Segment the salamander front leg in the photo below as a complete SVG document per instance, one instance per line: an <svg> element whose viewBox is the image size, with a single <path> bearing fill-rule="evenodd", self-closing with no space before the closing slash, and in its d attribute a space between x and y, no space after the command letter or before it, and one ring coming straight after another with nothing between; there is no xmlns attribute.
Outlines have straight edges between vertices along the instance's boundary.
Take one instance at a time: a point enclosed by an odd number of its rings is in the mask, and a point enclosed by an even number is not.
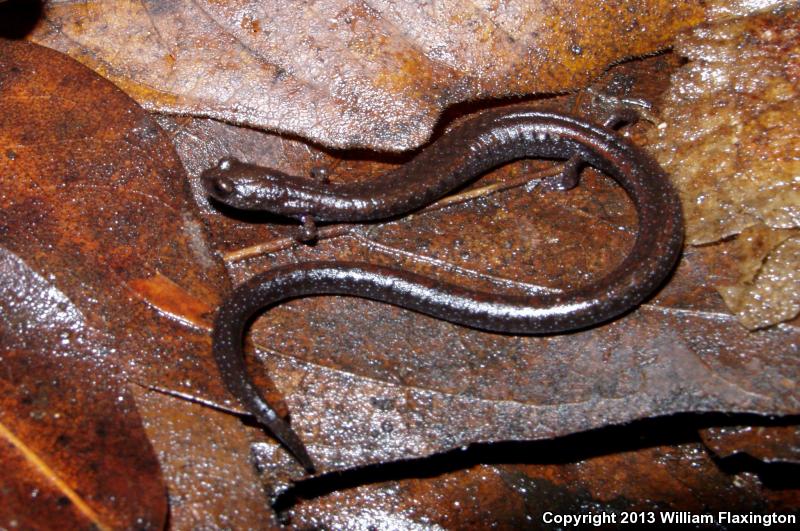
<svg viewBox="0 0 800 531"><path fill-rule="evenodd" d="M330 174L327 168L323 166L314 166L310 171L311 177L321 184L328 184L330 181Z"/></svg>
<svg viewBox="0 0 800 531"><path fill-rule="evenodd" d="M301 226L295 238L298 242L309 243L315 242L318 238L318 228L314 217L308 213L300 217ZM330 182L329 177L329 172L326 167L316 166L311 169L310 174L313 179L322 184L327 184Z"/></svg>
<svg viewBox="0 0 800 531"><path fill-rule="evenodd" d="M311 243L317 240L318 236L318 229L314 217L311 215L305 214L299 218L301 225L295 237L297 241L305 243Z"/></svg>

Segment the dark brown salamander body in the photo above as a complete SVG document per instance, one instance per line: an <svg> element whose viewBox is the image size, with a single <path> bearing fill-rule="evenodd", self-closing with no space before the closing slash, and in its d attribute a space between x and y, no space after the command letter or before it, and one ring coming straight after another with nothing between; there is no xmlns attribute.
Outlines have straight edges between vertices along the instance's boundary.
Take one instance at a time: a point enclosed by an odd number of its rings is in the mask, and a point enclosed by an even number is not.
<svg viewBox="0 0 800 531"><path fill-rule="evenodd" d="M516 159L539 157L567 159L575 156L613 177L628 193L638 214L639 231L630 253L616 269L589 285L561 293L510 296L471 290L400 270L363 263L317 262L279 267L256 276L237 288L218 310L213 336L213 352L229 390L280 439L309 471L314 467L301 441L266 403L245 374L242 346L243 334L250 317L261 309L294 297L327 294L358 296L397 305L458 324L489 331L522 334L554 333L602 323L636 306L657 287L671 271L682 248L683 228L679 199L660 167L647 155L614 132L568 116L548 112L515 110L510 112L488 112L467 121L430 145L405 166L365 183L335 185L316 182L228 160L205 174L204 179L208 192L222 202L238 208L265 210L299 219L307 215L321 221L361 221L396 216L426 205L453 189L495 167Z"/></svg>

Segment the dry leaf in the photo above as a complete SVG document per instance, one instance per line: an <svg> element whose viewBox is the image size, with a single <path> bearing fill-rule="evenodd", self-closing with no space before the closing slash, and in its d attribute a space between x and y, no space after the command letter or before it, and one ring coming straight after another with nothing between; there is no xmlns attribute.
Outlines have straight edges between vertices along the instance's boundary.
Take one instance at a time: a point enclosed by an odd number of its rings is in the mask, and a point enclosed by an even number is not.
<svg viewBox="0 0 800 531"><path fill-rule="evenodd" d="M148 109L207 117L298 135L331 147L366 147L394 152L419 146L428 138L442 110L457 102L572 89L583 85L614 61L663 49L678 31L692 26L703 19L703 2L692 0L593 3L555 2L423 2L283 1L267 3L246 0L226 2L184 1L140 2L119 0L103 2L48 3L44 20L30 38L74 57L114 82Z"/></svg>

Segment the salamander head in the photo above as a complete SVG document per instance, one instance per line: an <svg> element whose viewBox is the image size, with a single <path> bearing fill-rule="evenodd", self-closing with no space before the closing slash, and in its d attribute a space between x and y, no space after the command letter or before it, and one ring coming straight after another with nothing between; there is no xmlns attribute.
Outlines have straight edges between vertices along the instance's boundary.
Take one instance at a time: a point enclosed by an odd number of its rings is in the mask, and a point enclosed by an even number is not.
<svg viewBox="0 0 800 531"><path fill-rule="evenodd" d="M241 162L232 158L224 158L216 166L204 171L201 177L202 184L207 194L219 202L238 209L275 211L276 207L283 201L286 188L282 181L286 176L280 172Z"/></svg>

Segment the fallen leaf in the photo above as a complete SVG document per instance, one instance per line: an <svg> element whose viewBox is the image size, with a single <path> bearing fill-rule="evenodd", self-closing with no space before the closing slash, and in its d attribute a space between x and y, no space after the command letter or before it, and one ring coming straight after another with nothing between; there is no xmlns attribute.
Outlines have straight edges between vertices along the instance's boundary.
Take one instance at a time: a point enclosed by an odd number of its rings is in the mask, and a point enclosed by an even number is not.
<svg viewBox="0 0 800 531"><path fill-rule="evenodd" d="M693 0L588 3L556 2L387 2L322 1L309 4L284 1L266 4L249 0L230 2L193 2L174 0L155 3L118 0L111 2L47 3L45 17L30 39L69 54L116 83L149 110L208 117L301 136L331 147L364 147L395 152L419 146L429 137L443 108L463 101L569 90L582 86L613 62L667 48L674 34L703 20L704 3Z"/></svg>
<svg viewBox="0 0 800 531"><path fill-rule="evenodd" d="M100 529L105 528L100 517L90 508L77 506L64 491L80 501L80 497L62 484L53 480L56 475L47 466L43 467L33 462L23 442L10 442L16 438L7 432L0 423L0 470L3 480L0 484L0 523L6 528L16 528L33 529L45 522L57 522L60 527L74 529L87 528L93 525Z"/></svg>
<svg viewBox="0 0 800 531"><path fill-rule="evenodd" d="M794 3L787 3L782 9L700 26L677 39L676 51L690 61L675 73L662 106L663 122L652 132L653 151L661 164L670 172L681 195L686 217L687 241L698 246L740 234L734 253L742 258L736 266L740 277L735 283L717 285L720 293L743 325L751 329L761 328L794 318L800 311L800 281L796 278L800 263L796 242L790 240L778 246L778 242L800 235L800 186L796 177L800 172L800 142L797 135L800 112L798 89L800 78L800 11ZM773 245L764 248L765 241L775 241Z"/></svg>
<svg viewBox="0 0 800 531"><path fill-rule="evenodd" d="M654 152L662 165L671 173L681 195L686 213L688 243L704 244L737 234L747 227L760 222L774 228L796 228L800 219L800 189L793 178L800 170L800 145L796 135L800 105L797 90L800 67L798 60L800 10L788 8L776 13L764 13L714 24L702 25L678 39L675 50L690 62L674 74L663 104L663 122L656 130Z"/></svg>
<svg viewBox="0 0 800 531"><path fill-rule="evenodd" d="M90 326L105 333L115 351L113 361L127 380L240 412L239 406L222 386L210 350L210 314L229 284L224 270L205 240L205 230L187 197L185 173L168 139L149 115L107 81L62 54L24 42L0 41L0 146L0 179L3 191L0 201L0 244L22 257L31 268L44 275L81 310ZM259 376L260 385L271 386L267 379Z"/></svg>
<svg viewBox="0 0 800 531"><path fill-rule="evenodd" d="M264 440L263 432L257 428L244 428L236 417L204 406L156 392L134 387L133 392L148 435L157 452L168 485L170 498L170 524L173 529L209 529L216 528L239 529L265 529L278 527L264 488L252 462L250 446L253 442Z"/></svg>
<svg viewBox="0 0 800 531"><path fill-rule="evenodd" d="M653 416L689 411L736 411L769 414L796 414L797 332L795 327L749 334L726 313L717 293L707 284L708 266L702 250L689 252L670 286L656 300L618 321L588 331L539 338L486 334L366 300L330 297L305 298L270 309L254 325L253 338L267 367L286 395L295 426L325 471L428 455L479 441L543 439ZM635 216L625 194L603 176L587 171L580 187L568 192L548 192L540 187L528 192L519 187L440 208L430 208L393 222L350 227L310 248L286 239L296 227L267 217L233 216L215 210L200 196L204 216L213 228L212 241L225 252L236 283L276 265L322 259L355 260L401 267L462 284L494 290L554 290L580 283L612 268L622 258L635 230ZM226 155L225 149L244 150L251 157L273 158L282 169L308 168L309 160L331 167L331 179L359 179L386 166L387 160L342 160L342 168L330 163L329 154L263 133L230 129L210 123L163 119L189 167L199 172L207 161ZM527 176L538 164L523 161L483 177L474 188ZM272 445L262 451L274 474L292 459ZM272 250L239 257L237 247L258 244ZM213 154L197 148L211 137Z"/></svg>
<svg viewBox="0 0 800 531"><path fill-rule="evenodd" d="M720 284L717 289L729 308L734 311L742 324L750 329L764 328L796 317L800 312L800 241L800 230L775 230L759 224L747 228L728 248L736 256L740 275L737 283L730 285Z"/></svg>
<svg viewBox="0 0 800 531"><path fill-rule="evenodd" d="M157 461L143 429L133 401L113 362L113 352L106 345L101 334L89 328L83 315L65 295L12 254L0 248L0 362L0 467L4 473L0 482L0 528L59 527L73 521L74 527L161 529L165 521L167 509L165 491Z"/></svg>
<svg viewBox="0 0 800 531"><path fill-rule="evenodd" d="M797 326L790 325L750 334L734 323L707 279L719 275L704 248L690 250L666 289L639 310L610 325L578 333L536 338L484 334L367 301L328 297L303 299L269 311L255 324L253 336L261 358L286 396L295 426L327 473L322 477L341 487L350 468L428 456L482 441L502 451L501 441L539 439L681 411L743 411L771 414L797 414ZM89 277L84 284L100 294L121 277L129 298L122 311L152 320L159 355L149 355L150 343L128 339L131 326L110 326L114 338L121 333L128 345L141 346L142 367L123 365L122 376L161 392L143 391L138 401L176 503L176 526L191 526L199 522L253 522L262 499L243 460L247 446L269 494L278 494L297 478L298 467L284 450L235 419L167 395L236 410L207 369L207 315L227 286L210 248L221 251L236 282L273 265L322 258L347 258L394 264L461 283L501 290L556 290L583 282L615 265L636 231L635 216L624 194L601 176L588 171L579 189L564 193L520 186L529 175L550 176L559 170L550 163L524 161L487 176L450 202L389 223L351 227L329 226L317 247L298 246L290 237L296 226L270 217L215 212L196 187L196 174L228 153L305 175L316 165L332 167L332 179L361 179L413 157L330 151L289 138L226 126L214 121L163 117L191 174L190 185L210 234L174 229L185 224L187 190L170 184L166 194L148 180L144 187L181 214L159 224L158 208L119 223L136 226L158 225L159 237L135 241L123 262L147 273L133 275L118 267L105 285ZM481 509L508 511L509 522L527 524L528 504L545 502L565 510L584 508L581 490L608 506L645 507L661 487L665 498L695 495L713 477L719 480L702 495L750 504L755 494L770 499L751 475L737 475L738 497L718 470L645 473L652 463L684 462L704 451L697 445L603 460L570 485L570 468L554 466L541 472L489 469L517 492L500 491L501 482L473 483L487 472L464 473L468 497L447 496L446 501L468 501L464 522L479 523ZM401 512L429 493L436 480L392 487L396 500L380 499L332 502L307 518L308 525L345 525L332 511L351 514L351 524L386 521L371 516L392 513L396 524L413 521L420 513ZM85 22L108 21L136 26L152 4L84 4ZM85 43L99 46L122 32L114 28L99 39L91 28L79 36L70 25L48 33L77 50L84 60L95 61ZM165 33L137 33L145 44L176 34L174 23L187 15L167 2L152 12L153 27ZM359 126L375 127L371 114L345 126L324 124L344 142L372 145ZM182 361L188 352L197 353L190 365L201 369L180 373L165 365L174 352ZM394 128L385 126L397 113L385 113L377 139L399 150ZM86 313L95 323L98 315L119 319L107 306L87 304L79 289L72 289L79 306L105 310ZM221 497L236 473L242 473L242 491L231 495L235 505L227 507ZM172 269L140 248L162 257L166 243L177 246L169 257L188 257ZM620 101L636 92L636 76L617 78ZM437 506L420 523L455 521ZM660 478L653 490L636 489L635 475ZM103 202L132 203L131 196L117 187ZM186 479L195 472L209 482L210 499L203 499L203 488ZM217 4L191 4L226 16L240 12ZM160 149L152 158L173 169L174 154ZM141 58L122 46L120 64L134 64ZM482 109L480 104L457 107L444 123L462 113ZM296 82L287 69L274 84L282 88ZM575 110L569 97L543 103ZM785 506L771 501L769 507L796 507L796 491L791 491ZM425 131L427 116L414 115L411 125ZM435 471L435 458L419 460L421 470ZM201 379L197 388L183 384L186 373ZM325 116L353 118L335 106ZM132 78L104 70L123 86ZM542 485L542 489L528 498L520 491ZM79 242L104 240L77 232ZM66 14L76 5L50 4ZM419 131L402 129L402 143ZM150 89L137 84L132 91L138 97ZM240 58L245 78L248 74L246 51ZM550 482L525 481L544 474ZM617 473L612 490L604 479ZM209 424L209 440L204 440L203 425ZM200 26L212 17L203 13ZM266 385L257 370L258 386ZM692 488L682 486L691 476Z"/></svg>
<svg viewBox="0 0 800 531"><path fill-rule="evenodd" d="M739 454L745 454L768 463L800 463L800 428L796 425L756 425L754 426L733 426L711 427L701 431L704 444L718 456L727 457Z"/></svg>
<svg viewBox="0 0 800 531"><path fill-rule="evenodd" d="M4 454L14 460L27 459L43 478L9 484L9 502L37 494L30 485L49 481L58 494L55 511L41 518L75 517L101 528L163 528L167 509L160 472L126 385L131 381L190 399L237 411L240 407L221 385L211 354L207 310L214 307L227 283L224 269L204 242L204 230L186 197L184 172L167 138L150 117L114 86L64 55L29 43L0 40L0 243L3 259L2 357L4 370L0 370L0 421L4 427ZM13 519L23 523L38 506L12 508ZM38 509L52 510L49 493ZM256 376L260 386L269 387L268 379Z"/></svg>

